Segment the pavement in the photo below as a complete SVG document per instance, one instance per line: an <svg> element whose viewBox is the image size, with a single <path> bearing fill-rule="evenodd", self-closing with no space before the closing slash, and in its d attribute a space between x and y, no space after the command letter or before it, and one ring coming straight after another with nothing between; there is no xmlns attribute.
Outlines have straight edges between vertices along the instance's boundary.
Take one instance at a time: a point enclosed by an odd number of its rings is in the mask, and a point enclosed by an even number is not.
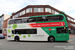
<svg viewBox="0 0 75 50"><path fill-rule="evenodd" d="M71 34L69 34L69 41L67 42L72 43L74 43L75 45L75 35Z"/></svg>
<svg viewBox="0 0 75 50"><path fill-rule="evenodd" d="M75 37L75 35L71 34L69 34L69 38Z"/></svg>

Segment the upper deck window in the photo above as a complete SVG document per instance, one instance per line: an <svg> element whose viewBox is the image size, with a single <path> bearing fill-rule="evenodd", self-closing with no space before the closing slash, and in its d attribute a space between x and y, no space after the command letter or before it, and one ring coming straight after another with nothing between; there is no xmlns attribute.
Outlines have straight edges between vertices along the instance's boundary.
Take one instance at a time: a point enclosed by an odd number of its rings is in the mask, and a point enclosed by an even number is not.
<svg viewBox="0 0 75 50"><path fill-rule="evenodd" d="M45 17L36 17L36 21L38 22L45 21Z"/></svg>
<svg viewBox="0 0 75 50"><path fill-rule="evenodd" d="M46 21L56 21L63 20L63 16L59 15L55 16L48 16L46 17Z"/></svg>
<svg viewBox="0 0 75 50"><path fill-rule="evenodd" d="M27 19L29 18L23 18L22 21L22 23L27 23Z"/></svg>
<svg viewBox="0 0 75 50"><path fill-rule="evenodd" d="M14 24L14 20L9 20L9 24Z"/></svg>
<svg viewBox="0 0 75 50"><path fill-rule="evenodd" d="M15 24L18 23L22 23L22 20L20 19L16 19L14 22Z"/></svg>
<svg viewBox="0 0 75 50"><path fill-rule="evenodd" d="M52 16L43 16L37 17L29 18L17 19L11 20L10 19L9 24L15 24L18 23L16 24L21 23L29 23L34 22L38 22L51 21L59 21L63 20L64 17L61 15L56 15Z"/></svg>
<svg viewBox="0 0 75 50"><path fill-rule="evenodd" d="M26 21L29 22L36 22L36 18L30 18Z"/></svg>

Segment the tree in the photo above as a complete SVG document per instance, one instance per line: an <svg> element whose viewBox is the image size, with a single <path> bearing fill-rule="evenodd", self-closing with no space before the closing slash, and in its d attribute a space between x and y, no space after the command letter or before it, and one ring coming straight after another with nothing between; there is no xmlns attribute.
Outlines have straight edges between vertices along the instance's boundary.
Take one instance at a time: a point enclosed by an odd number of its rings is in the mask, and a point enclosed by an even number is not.
<svg viewBox="0 0 75 50"><path fill-rule="evenodd" d="M60 11L59 14L63 14L65 16L66 20L68 20L67 15L62 11Z"/></svg>

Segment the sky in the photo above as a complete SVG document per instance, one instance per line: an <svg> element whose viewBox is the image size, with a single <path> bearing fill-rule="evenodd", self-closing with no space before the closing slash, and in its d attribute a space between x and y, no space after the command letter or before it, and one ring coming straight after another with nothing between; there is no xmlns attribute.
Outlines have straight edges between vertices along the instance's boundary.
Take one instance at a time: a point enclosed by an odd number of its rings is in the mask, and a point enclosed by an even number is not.
<svg viewBox="0 0 75 50"><path fill-rule="evenodd" d="M11 15L13 12L16 12L21 9L27 6L28 5L49 5L59 10L64 12L68 15L74 18L75 18L75 0L0 0L0 15L5 14Z"/></svg>

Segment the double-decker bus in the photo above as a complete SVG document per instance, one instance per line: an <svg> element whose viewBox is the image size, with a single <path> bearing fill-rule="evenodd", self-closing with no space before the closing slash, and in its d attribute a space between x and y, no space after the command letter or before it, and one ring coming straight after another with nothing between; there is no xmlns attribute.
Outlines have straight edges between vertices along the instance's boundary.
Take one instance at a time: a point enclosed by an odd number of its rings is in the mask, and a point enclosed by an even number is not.
<svg viewBox="0 0 75 50"><path fill-rule="evenodd" d="M7 40L13 40L18 41L22 40L29 41L52 41L50 42L57 41L65 41L69 40L69 34L67 22L65 16L62 14L51 14L53 15L48 15L34 16L20 18L10 19L8 22L8 27L7 36Z"/></svg>

